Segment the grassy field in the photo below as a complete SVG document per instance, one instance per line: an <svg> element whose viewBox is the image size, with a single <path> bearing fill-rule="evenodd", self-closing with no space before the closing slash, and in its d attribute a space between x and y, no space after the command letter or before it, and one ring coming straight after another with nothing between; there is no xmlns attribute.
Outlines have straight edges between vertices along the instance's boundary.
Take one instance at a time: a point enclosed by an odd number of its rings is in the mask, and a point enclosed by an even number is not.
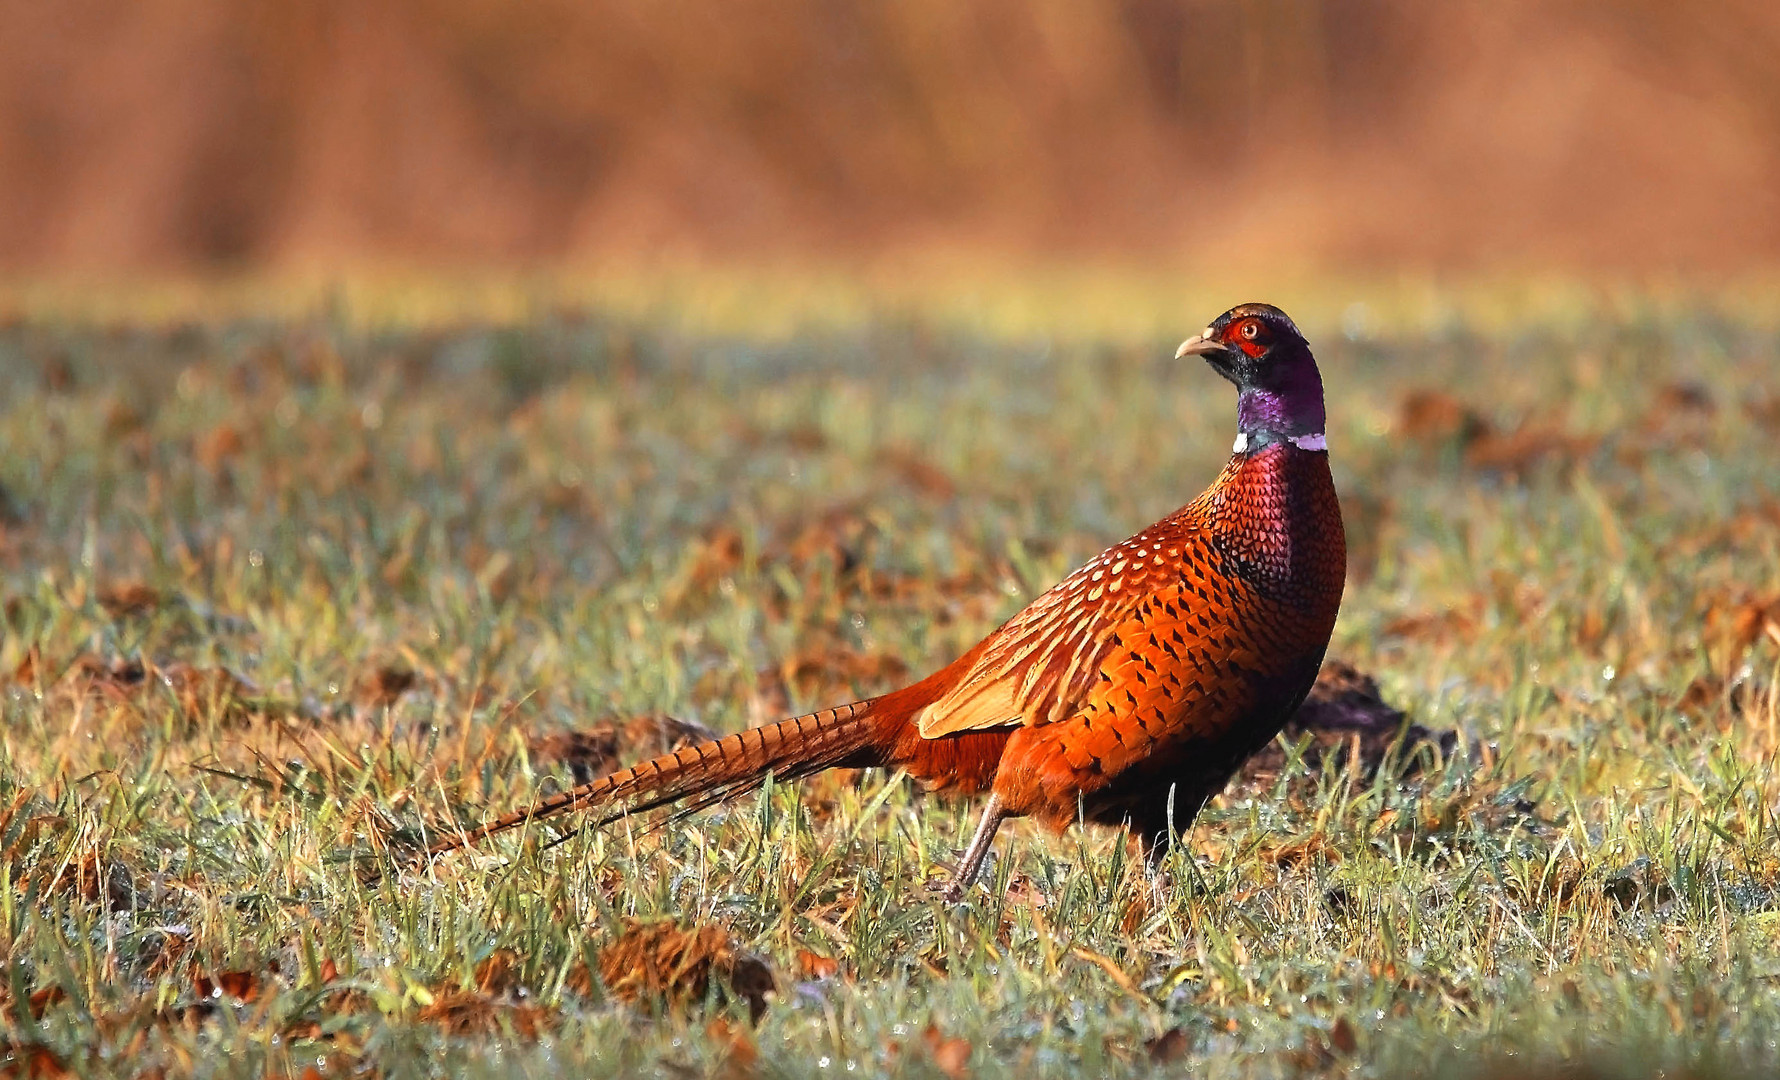
<svg viewBox="0 0 1780 1080"><path fill-rule="evenodd" d="M1203 814L1156 898L1116 834L1004 829L993 885L952 909L933 895L975 812L878 773L826 777L652 830L641 820L546 847L547 829L365 885L353 871L442 827L510 809L586 770L674 739L678 720L723 731L884 690L947 661L1077 563L1197 494L1222 464L1234 426L1230 389L1172 347L1241 295L1193 296L1172 318L1106 316L1095 329L1046 321L1046 303L986 325L881 311L766 332L631 306L529 305L483 325L319 314L128 319L22 309L0 328L0 944L6 1066L14 1074L621 1076L1527 1075L1564 1061L1599 1076L1757 1076L1780 1068L1780 840L1776 833L1780 608L1780 338L1771 321L1626 297L1523 321L1446 312L1393 326L1329 301L1298 308L1329 378L1332 446L1354 562L1331 654L1376 677L1387 699L1459 745L1431 766L1367 771L1334 755L1248 776Z"/></svg>

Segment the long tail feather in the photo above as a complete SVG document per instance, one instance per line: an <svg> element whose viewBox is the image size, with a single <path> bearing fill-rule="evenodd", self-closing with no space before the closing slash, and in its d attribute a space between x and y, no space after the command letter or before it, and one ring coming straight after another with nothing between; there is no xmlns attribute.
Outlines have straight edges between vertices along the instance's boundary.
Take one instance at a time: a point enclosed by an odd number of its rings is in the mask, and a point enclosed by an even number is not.
<svg viewBox="0 0 1780 1080"><path fill-rule="evenodd" d="M820 711L690 746L602 777L438 842L427 850L430 857L478 843L487 837L536 821L585 809L625 804L601 823L689 798L701 808L759 787L769 773L787 779L839 766L881 764L877 734L883 697Z"/></svg>

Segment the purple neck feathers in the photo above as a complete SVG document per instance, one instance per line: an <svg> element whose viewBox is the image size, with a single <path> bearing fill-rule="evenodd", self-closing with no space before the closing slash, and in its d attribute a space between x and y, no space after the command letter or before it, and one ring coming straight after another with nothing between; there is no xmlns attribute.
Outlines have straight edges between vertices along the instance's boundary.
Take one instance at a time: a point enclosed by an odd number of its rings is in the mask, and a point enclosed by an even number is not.
<svg viewBox="0 0 1780 1080"><path fill-rule="evenodd" d="M1244 434L1288 437L1324 433L1326 421L1321 377L1313 360L1307 356L1289 361L1289 366L1270 381L1274 385L1245 387L1239 392L1237 408L1239 431Z"/></svg>

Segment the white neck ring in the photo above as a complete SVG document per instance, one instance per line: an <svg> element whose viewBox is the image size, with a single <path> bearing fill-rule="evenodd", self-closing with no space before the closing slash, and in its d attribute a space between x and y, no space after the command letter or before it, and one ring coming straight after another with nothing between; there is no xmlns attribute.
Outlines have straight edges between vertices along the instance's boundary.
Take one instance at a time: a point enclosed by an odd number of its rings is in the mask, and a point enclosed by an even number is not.
<svg viewBox="0 0 1780 1080"><path fill-rule="evenodd" d="M1303 450L1322 451L1327 449L1325 433L1315 433L1288 437L1285 441ZM1248 452L1249 440L1247 432L1237 434L1231 451L1238 454Z"/></svg>

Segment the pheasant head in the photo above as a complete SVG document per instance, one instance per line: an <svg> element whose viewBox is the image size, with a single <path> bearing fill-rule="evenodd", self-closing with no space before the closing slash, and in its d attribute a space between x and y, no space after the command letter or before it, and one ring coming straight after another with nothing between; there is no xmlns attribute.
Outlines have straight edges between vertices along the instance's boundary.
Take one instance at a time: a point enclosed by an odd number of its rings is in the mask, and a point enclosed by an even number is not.
<svg viewBox="0 0 1780 1080"><path fill-rule="evenodd" d="M1305 449L1324 449L1325 413L1322 380L1309 346L1291 319L1282 310L1267 304L1254 303L1237 306L1217 318L1202 334L1186 340L1177 351L1177 358L1197 354L1239 389L1237 452L1252 451L1287 440Z"/></svg>

